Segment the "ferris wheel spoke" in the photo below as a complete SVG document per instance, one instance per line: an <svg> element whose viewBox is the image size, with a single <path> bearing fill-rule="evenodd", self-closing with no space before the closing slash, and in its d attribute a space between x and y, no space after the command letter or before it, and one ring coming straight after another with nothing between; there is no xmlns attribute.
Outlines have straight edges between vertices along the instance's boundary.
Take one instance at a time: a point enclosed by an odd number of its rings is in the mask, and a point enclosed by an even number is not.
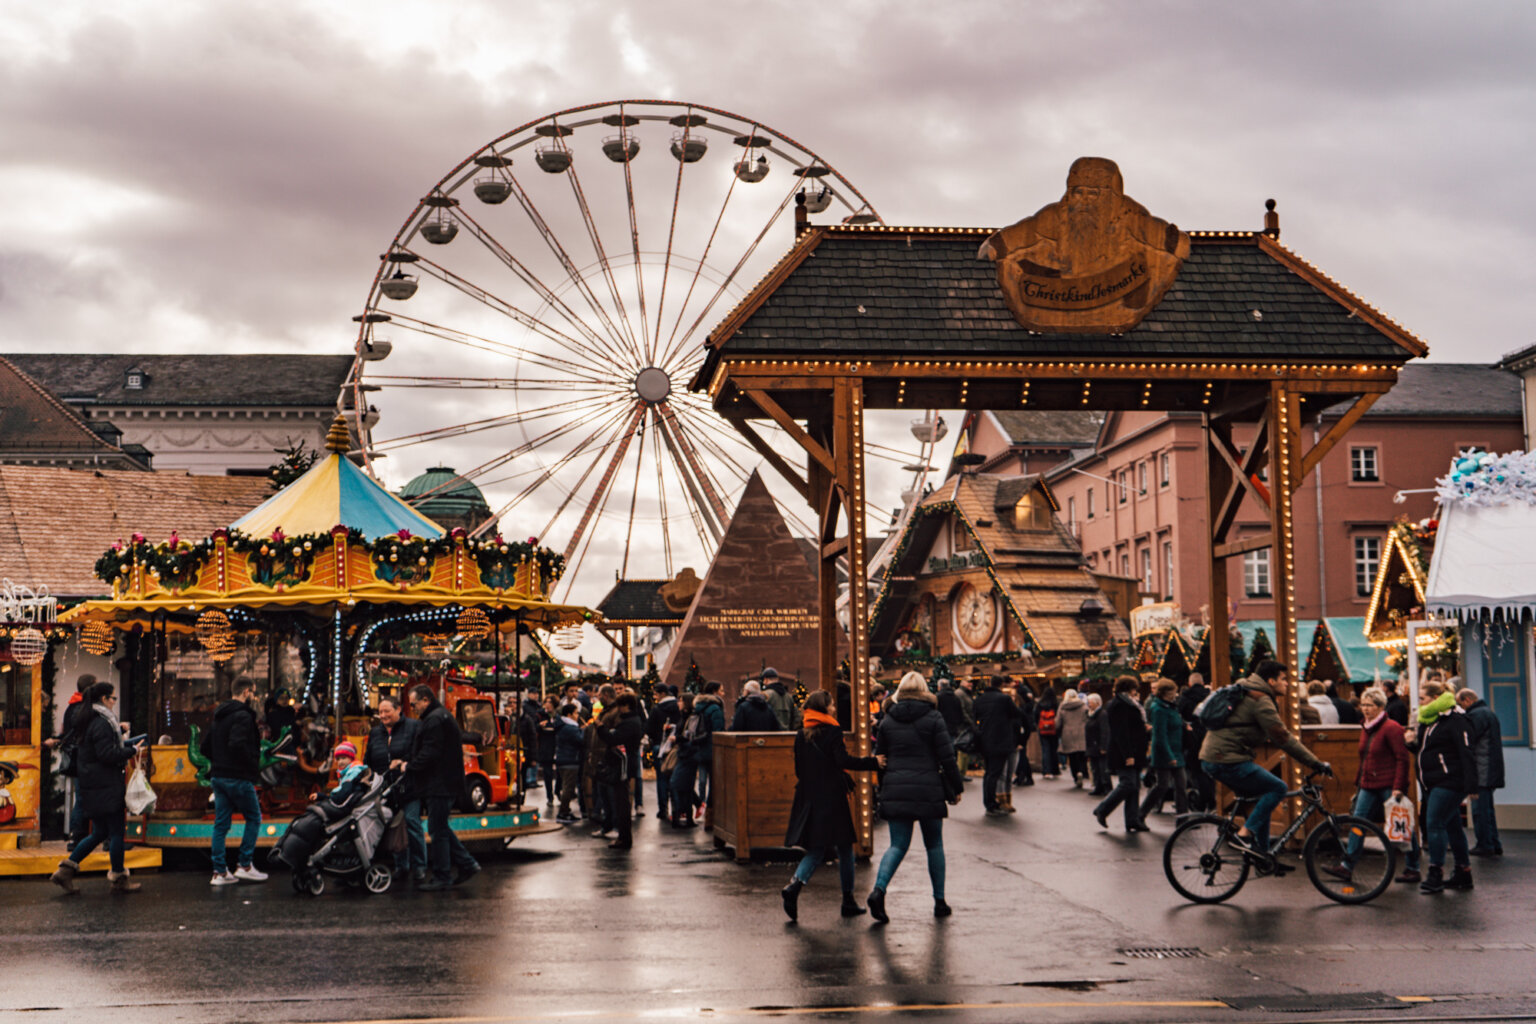
<svg viewBox="0 0 1536 1024"><path fill-rule="evenodd" d="M572 308L529 267L517 258L487 229L461 208L455 214L486 249L509 269L546 304L560 315L567 324L600 351L609 348L614 341L612 337L598 331Z"/></svg>
<svg viewBox="0 0 1536 1024"><path fill-rule="evenodd" d="M392 451L418 444L476 433L505 426L524 424L553 416L592 412L615 401L612 396L593 396L547 406L528 412L516 412L395 437L374 444L375 450Z"/></svg>
<svg viewBox="0 0 1536 1024"><path fill-rule="evenodd" d="M658 420L661 426L661 436L682 486L683 497L701 544L706 551L712 550L711 540L705 536L706 530L713 538L714 544L718 544L722 533L721 521L725 518L722 506L717 509L707 502L703 490L703 484L696 472L696 462L685 455L685 443L677 434L670 416L664 411L664 403L659 409Z"/></svg>
<svg viewBox="0 0 1536 1024"><path fill-rule="evenodd" d="M651 417L650 425L653 435L653 459L656 469L658 502L660 511L660 530L663 542L665 572L668 580L674 577L674 566L665 478L659 417Z"/></svg>
<svg viewBox="0 0 1536 1024"><path fill-rule="evenodd" d="M512 187L512 192L554 256L564 269L570 282L580 292L595 316L602 321L615 345L624 345L628 337L627 332L612 320L608 312L591 288L580 269L543 217L529 195L514 175L509 170L505 176Z"/></svg>
<svg viewBox="0 0 1536 1024"><path fill-rule="evenodd" d="M681 191L686 161L679 159L675 183L669 228L662 273L662 280L656 315L656 331L655 338L650 350L653 354L661 350L660 334L662 326L672 259L674 251L678 213L681 197ZM683 123L683 146L686 147L690 138L692 127L691 116Z"/></svg>
<svg viewBox="0 0 1536 1024"><path fill-rule="evenodd" d="M522 390L545 391L583 391L588 389L581 383L568 378L556 379L545 379L524 377L508 378L464 377L433 377L402 375L376 375L369 378L372 382L386 383L393 388L463 390Z"/></svg>
<svg viewBox="0 0 1536 1024"><path fill-rule="evenodd" d="M620 578L627 577L627 572L640 489L640 478L645 456L646 433L643 426L637 431L638 446L635 463L635 476L631 494L629 517L626 531L624 552L621 564ZM628 169L626 163L626 175Z"/></svg>
<svg viewBox="0 0 1536 1024"><path fill-rule="evenodd" d="M580 181L576 164L574 160L566 173L611 299L630 352L644 366L645 356L634 335L633 328L598 229Z"/></svg>
<svg viewBox="0 0 1536 1024"><path fill-rule="evenodd" d="M767 221L724 279L686 332L679 337L679 329L687 310L686 303L679 311L673 325L662 366L667 366L676 354L686 349L686 344L719 300L726 292L742 269L752 257L763 240L777 223L800 186L800 182L792 181L790 188Z"/></svg>
<svg viewBox="0 0 1536 1024"><path fill-rule="evenodd" d="M626 200L629 223L640 324L640 337L647 366L654 361L654 349L651 345L637 213L631 164L631 160L627 156L623 162ZM620 104L620 138L627 155L629 138L628 126L624 121L624 107ZM628 544L626 543L626 566Z"/></svg>
<svg viewBox="0 0 1536 1024"><path fill-rule="evenodd" d="M616 376L598 377L584 364L579 364L541 352L536 352L504 342L471 334L426 321L415 320L395 314L394 321L397 326L464 347L528 362L542 370L566 375L591 387L611 388L623 384Z"/></svg>
<svg viewBox="0 0 1536 1024"><path fill-rule="evenodd" d="M619 410L601 422L594 430L553 463L537 468L537 477L476 528L470 535L477 536L483 533L492 522L496 522L513 510L566 467L595 445L599 446L599 451L615 440L629 410ZM535 471L531 470L521 474L514 474L501 480L512 479ZM512 452L496 461L505 462ZM574 425L564 433L574 432ZM585 480L585 474L578 485Z"/></svg>
<svg viewBox="0 0 1536 1024"><path fill-rule="evenodd" d="M510 318L524 327L561 346L592 369L601 372L612 365L611 356L549 326L546 322L462 276L424 257L418 261L418 266L477 302Z"/></svg>
<svg viewBox="0 0 1536 1024"><path fill-rule="evenodd" d="M617 446L602 475L595 486L593 498L584 509L565 552L566 560L570 559L595 514L605 504L612 487L616 474L626 455L637 430L643 427L646 410L645 403L636 402L634 413L630 421L630 427L619 437Z"/></svg>

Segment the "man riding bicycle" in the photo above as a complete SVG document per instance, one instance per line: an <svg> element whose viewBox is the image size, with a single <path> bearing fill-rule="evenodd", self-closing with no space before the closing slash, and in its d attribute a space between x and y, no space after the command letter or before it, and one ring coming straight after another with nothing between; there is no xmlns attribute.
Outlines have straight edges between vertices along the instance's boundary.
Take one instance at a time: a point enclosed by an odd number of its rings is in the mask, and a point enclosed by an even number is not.
<svg viewBox="0 0 1536 1024"><path fill-rule="evenodd" d="M1269 844L1270 816L1287 791L1286 783L1254 762L1254 750L1263 743L1278 746L1297 760L1320 771L1331 771L1328 764L1318 759L1283 726L1275 701L1276 687L1285 685L1285 668L1274 660L1260 661L1252 676L1240 681L1245 691L1222 726L1210 728L1198 754L1202 769L1215 781L1225 785L1239 796L1258 798L1243 825L1231 841L1240 848L1267 861L1270 856Z"/></svg>

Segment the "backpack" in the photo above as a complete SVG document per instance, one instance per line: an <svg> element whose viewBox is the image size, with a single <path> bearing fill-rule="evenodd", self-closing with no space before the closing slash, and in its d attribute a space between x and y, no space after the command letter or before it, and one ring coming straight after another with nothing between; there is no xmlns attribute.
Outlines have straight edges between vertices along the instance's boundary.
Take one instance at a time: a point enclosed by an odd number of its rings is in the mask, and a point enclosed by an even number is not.
<svg viewBox="0 0 1536 1024"><path fill-rule="evenodd" d="M1053 737L1057 734L1056 719L1056 711L1053 707L1040 711L1038 731L1041 736Z"/></svg>
<svg viewBox="0 0 1536 1024"><path fill-rule="evenodd" d="M1225 727L1232 713L1246 696L1246 688L1239 682L1212 691L1195 709L1195 718L1207 729L1217 729Z"/></svg>

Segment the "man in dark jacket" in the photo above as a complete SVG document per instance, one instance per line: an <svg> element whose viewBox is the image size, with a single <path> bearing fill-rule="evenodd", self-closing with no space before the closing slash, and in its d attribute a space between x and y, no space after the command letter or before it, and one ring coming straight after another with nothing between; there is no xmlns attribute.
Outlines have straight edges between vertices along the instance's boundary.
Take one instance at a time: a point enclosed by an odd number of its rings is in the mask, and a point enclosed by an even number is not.
<svg viewBox="0 0 1536 1024"><path fill-rule="evenodd" d="M1148 831L1138 812L1140 776L1147 763L1148 729L1143 710L1135 698L1140 684L1133 676L1122 676L1116 680L1114 696L1105 709L1108 732L1108 756L1110 768L1117 776L1117 785L1094 809L1093 814L1101 828L1107 828L1107 816L1117 805L1124 804L1125 832L1130 833Z"/></svg>
<svg viewBox="0 0 1536 1024"><path fill-rule="evenodd" d="M233 684L231 698L216 710L208 736L209 776L215 804L215 821L211 839L212 885L230 885L240 881L263 882L268 876L253 867L253 858L261 822L260 804L255 789L260 763L260 730L254 709L255 685L249 677L241 677ZM237 868L232 874L228 869L226 843L235 810L240 813L244 821Z"/></svg>
<svg viewBox="0 0 1536 1024"><path fill-rule="evenodd" d="M1006 808L997 798L998 783L1006 769L1008 757L1016 744L1022 715L1016 703L1003 689L1007 682L1006 677L994 675L989 678L987 689L976 698L971 711L977 723L977 734L985 766L983 797L986 814L996 816L1006 815L1011 808L1011 802Z"/></svg>
<svg viewBox="0 0 1536 1024"><path fill-rule="evenodd" d="M763 697L773 711L782 731L793 731L799 729L801 722L800 712L786 686L780 679L776 669L766 667L762 676Z"/></svg>
<svg viewBox="0 0 1536 1024"><path fill-rule="evenodd" d="M632 846L632 817L628 807L630 784L640 773L640 746L644 733L644 721L640 713L638 699L632 692L617 695L611 707L606 707L595 728L605 745L604 760L598 766L595 784L608 786L610 805L615 811L614 820L618 836L609 845L610 849L629 850Z"/></svg>
<svg viewBox="0 0 1536 1024"><path fill-rule="evenodd" d="M423 799L428 809L428 830L431 836L429 855L431 878L417 887L424 891L437 891L467 881L480 871L480 865L457 838L449 825L450 812L455 802L462 798L464 781L462 739L457 723L427 685L419 684L410 690L411 705L419 724L415 748L406 766L408 792ZM451 874L450 867L458 867L457 876Z"/></svg>
<svg viewBox="0 0 1536 1024"><path fill-rule="evenodd" d="M1196 715L1196 710L1211 692L1202 674L1195 671L1188 676L1187 684L1180 694L1177 703L1178 710L1187 727L1184 733L1184 743L1186 771L1190 783L1200 797L1197 809L1209 809L1215 806L1215 784L1200 766L1199 753L1206 731Z"/></svg>
<svg viewBox="0 0 1536 1024"><path fill-rule="evenodd" d="M1472 689L1460 689L1456 695L1457 704L1462 708L1466 719L1476 767L1477 789L1469 792L1475 840L1470 855L1482 857L1502 857L1502 845L1496 822L1493 791L1505 786L1501 723L1488 705Z"/></svg>
<svg viewBox="0 0 1536 1024"><path fill-rule="evenodd" d="M747 682L744 686L742 699L736 705L729 732L753 732L782 731L778 718L761 692L761 686L756 680Z"/></svg>
<svg viewBox="0 0 1536 1024"><path fill-rule="evenodd" d="M1406 698L1408 691L1408 684L1405 676L1400 676L1396 683L1391 689L1386 707L1386 715L1405 729L1408 725L1409 706Z"/></svg>
<svg viewBox="0 0 1536 1024"><path fill-rule="evenodd" d="M664 820L669 819L671 773L660 771L661 757L660 750L666 739L668 728L677 729L682 719L681 709L673 689L665 684L658 684L655 689L656 701L650 710L645 723L645 734L658 766L656 776L657 818Z"/></svg>
<svg viewBox="0 0 1536 1024"><path fill-rule="evenodd" d="M382 776L391 766L408 762L414 752L418 736L419 721L403 717L399 698L391 696L380 697L378 708L379 723L373 727L367 740L363 761L368 768ZM422 806L420 797L408 797L399 810L404 815L407 834L407 850L396 855L396 872L409 871L416 883L425 881L427 870L427 844L421 815Z"/></svg>

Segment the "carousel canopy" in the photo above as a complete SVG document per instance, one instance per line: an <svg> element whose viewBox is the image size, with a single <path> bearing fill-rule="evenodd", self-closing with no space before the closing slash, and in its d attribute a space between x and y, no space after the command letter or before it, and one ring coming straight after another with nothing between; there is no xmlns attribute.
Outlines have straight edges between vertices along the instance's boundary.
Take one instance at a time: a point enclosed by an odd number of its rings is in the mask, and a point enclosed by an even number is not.
<svg viewBox="0 0 1536 1024"><path fill-rule="evenodd" d="M434 538L444 536L443 528L396 497L335 449L314 464L305 474L230 526L254 536L267 536L278 529L289 535L323 533L340 524L358 531L370 541L405 529L415 536Z"/></svg>

